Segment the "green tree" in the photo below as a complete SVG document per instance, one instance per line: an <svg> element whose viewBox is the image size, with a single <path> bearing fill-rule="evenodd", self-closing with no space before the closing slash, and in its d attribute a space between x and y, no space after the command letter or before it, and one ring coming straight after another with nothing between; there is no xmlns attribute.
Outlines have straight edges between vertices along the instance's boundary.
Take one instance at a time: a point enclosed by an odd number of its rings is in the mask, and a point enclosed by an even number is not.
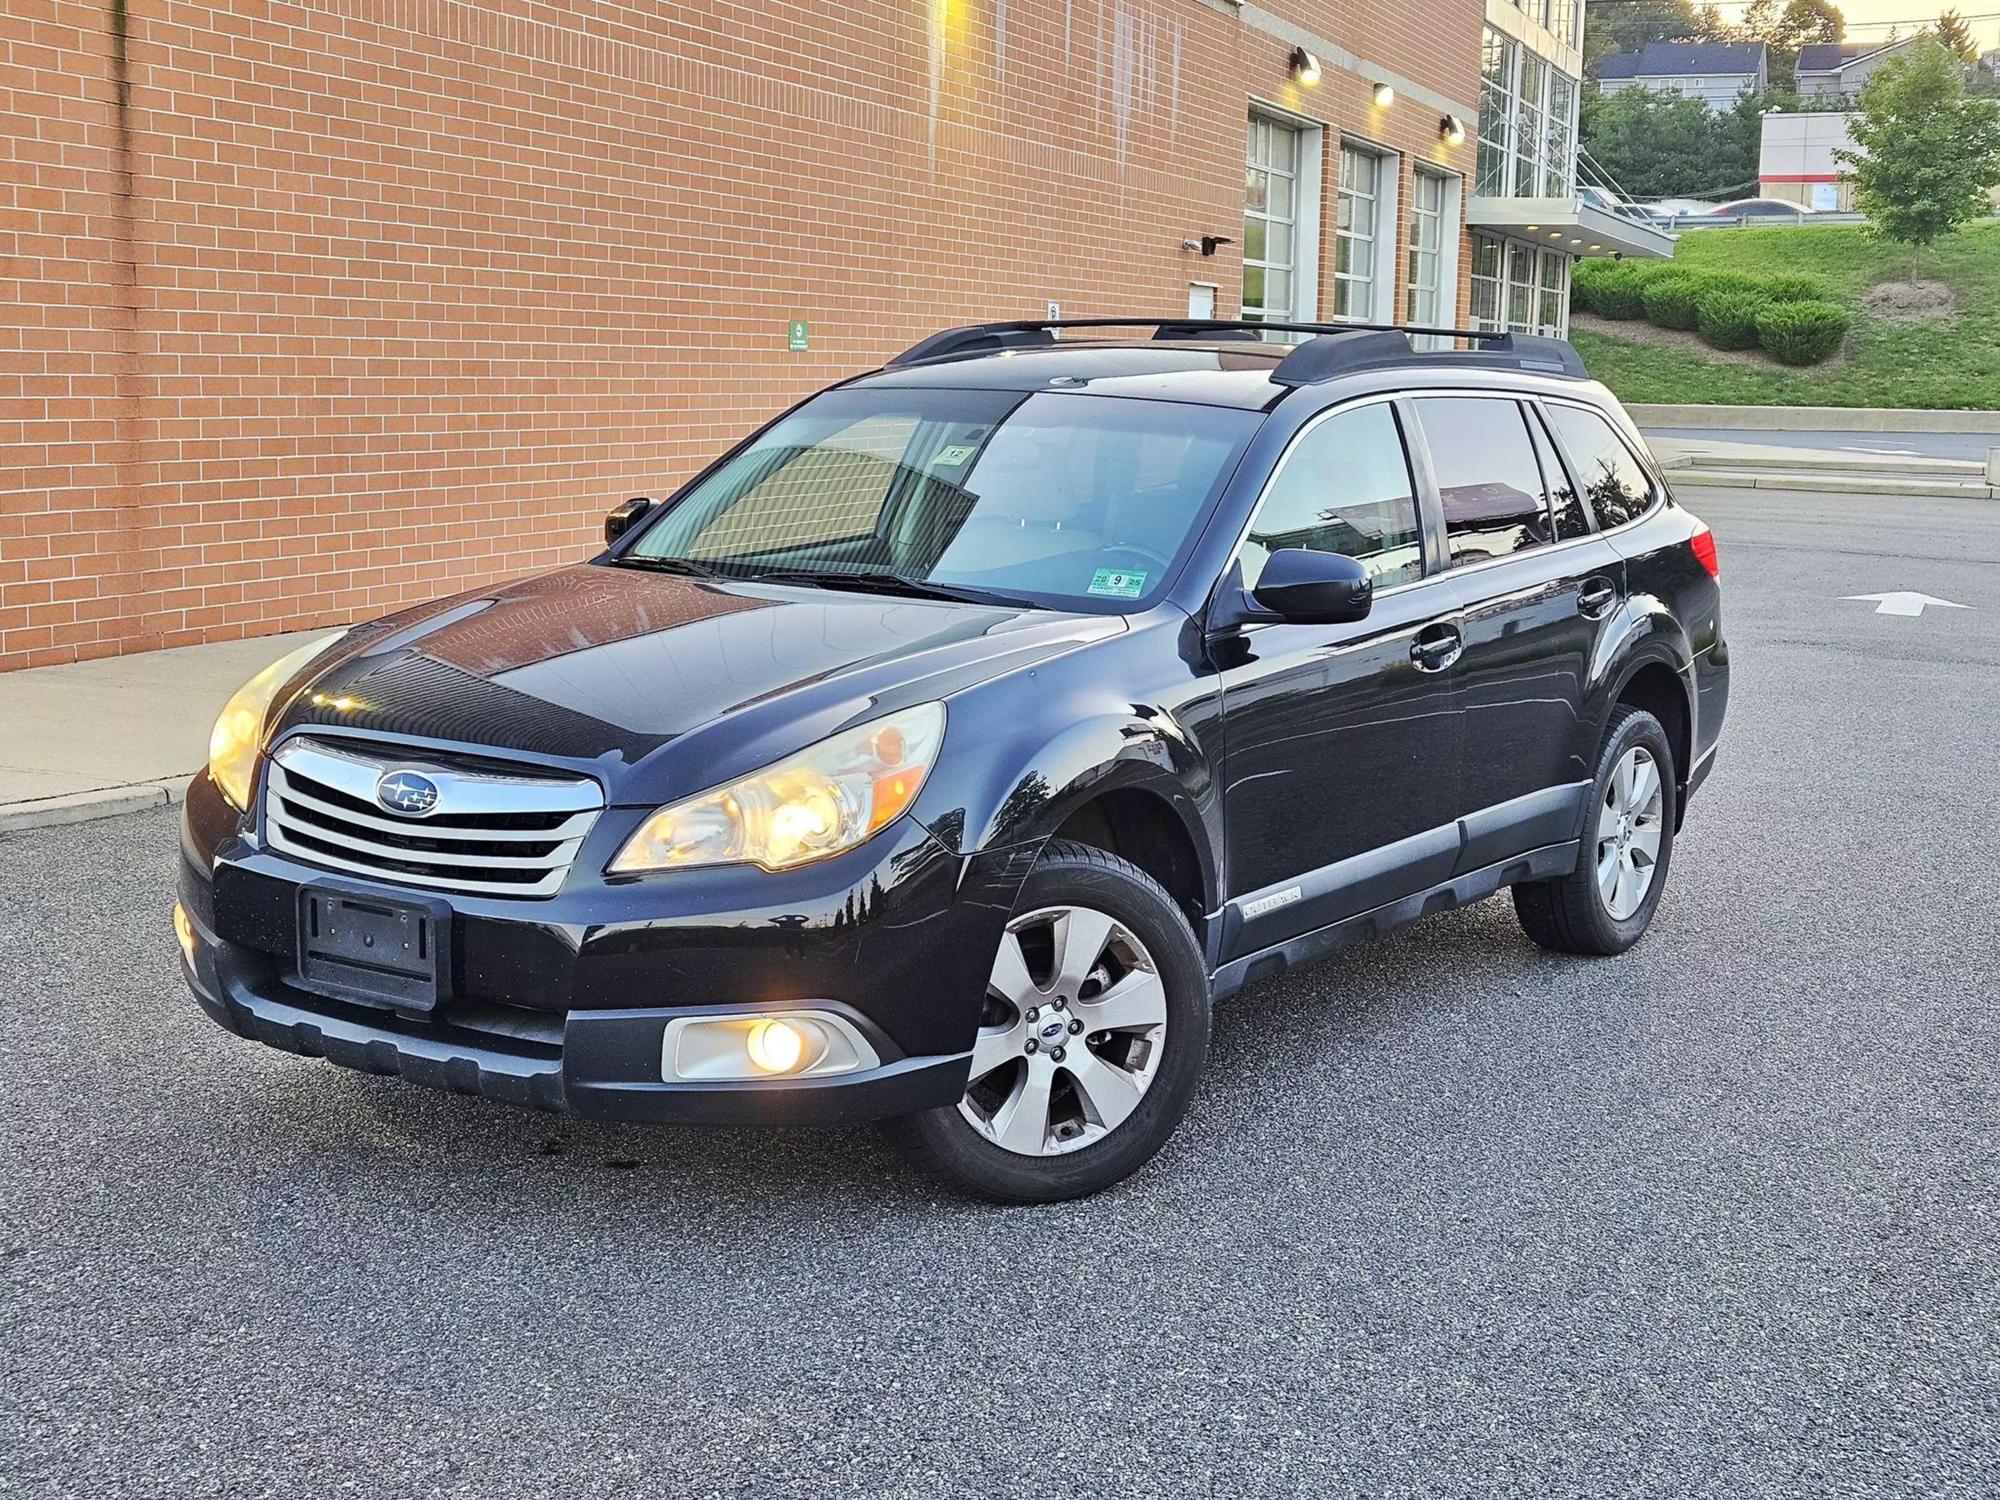
<svg viewBox="0 0 2000 1500"><path fill-rule="evenodd" d="M1913 246L1909 275L1916 280L1921 250L1935 240L1992 210L1986 189L2000 179L2000 103L1967 94L1960 66L1940 42L1926 36L1876 72L1863 88L1850 132L1856 149L1835 151L1835 157L1852 170L1856 204L1878 234Z"/></svg>
<svg viewBox="0 0 2000 1500"><path fill-rule="evenodd" d="M1976 42L1968 25L1955 9L1946 9L1939 16L1934 33L1940 44L1949 52L1965 63L1975 62L1978 55Z"/></svg>
<svg viewBox="0 0 2000 1500"><path fill-rule="evenodd" d="M1773 89L1788 90L1794 85L1798 50L1806 44L1839 42L1845 31L1844 14L1829 0L1753 0L1743 14L1742 35L1751 41L1763 41L1768 48L1767 65Z"/></svg>
<svg viewBox="0 0 2000 1500"><path fill-rule="evenodd" d="M1633 197L1716 196L1755 180L1759 127L1753 103L1742 100L1734 110L1714 114L1703 101L1674 93L1632 88L1605 95L1593 90L1586 93L1581 122L1581 141L1592 157L1625 192Z"/></svg>

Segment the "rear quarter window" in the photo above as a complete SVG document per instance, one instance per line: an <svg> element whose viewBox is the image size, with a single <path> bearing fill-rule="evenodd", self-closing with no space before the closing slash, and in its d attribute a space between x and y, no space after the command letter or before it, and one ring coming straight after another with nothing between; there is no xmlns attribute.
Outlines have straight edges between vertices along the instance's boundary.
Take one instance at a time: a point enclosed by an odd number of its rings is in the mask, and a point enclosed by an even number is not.
<svg viewBox="0 0 2000 1500"><path fill-rule="evenodd" d="M1645 514L1656 498L1653 483L1631 448L1606 419L1588 409L1552 402L1544 406L1558 439L1570 459L1571 466L1602 528L1617 526Z"/></svg>

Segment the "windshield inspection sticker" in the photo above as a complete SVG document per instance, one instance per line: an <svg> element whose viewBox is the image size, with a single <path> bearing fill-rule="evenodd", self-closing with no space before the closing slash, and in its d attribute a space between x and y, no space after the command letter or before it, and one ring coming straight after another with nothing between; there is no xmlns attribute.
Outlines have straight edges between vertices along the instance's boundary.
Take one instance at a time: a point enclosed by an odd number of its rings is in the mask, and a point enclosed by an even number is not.
<svg viewBox="0 0 2000 1500"><path fill-rule="evenodd" d="M1087 591L1091 595L1121 598L1138 598L1143 592L1147 573L1112 569L1097 569Z"/></svg>
<svg viewBox="0 0 2000 1500"><path fill-rule="evenodd" d="M976 446L967 444L943 447L938 452L936 461L939 466L952 467L962 465L970 459L976 451Z"/></svg>

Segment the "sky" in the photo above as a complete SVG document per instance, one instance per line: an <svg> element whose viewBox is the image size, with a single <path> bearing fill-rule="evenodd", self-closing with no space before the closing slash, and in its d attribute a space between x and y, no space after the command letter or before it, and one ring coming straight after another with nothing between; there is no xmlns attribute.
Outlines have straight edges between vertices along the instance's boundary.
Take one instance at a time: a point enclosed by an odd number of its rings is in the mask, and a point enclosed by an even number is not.
<svg viewBox="0 0 2000 1500"><path fill-rule="evenodd" d="M1857 0L1834 0L1846 19L1848 40L1857 41L1886 39L1892 22L1900 22L1904 36L1934 21L1938 12L1946 7L1946 0ZM1955 7L1966 18L1982 50L2000 44L2000 0L1960 0ZM1739 20L1746 6L1745 0L1718 5L1727 20Z"/></svg>

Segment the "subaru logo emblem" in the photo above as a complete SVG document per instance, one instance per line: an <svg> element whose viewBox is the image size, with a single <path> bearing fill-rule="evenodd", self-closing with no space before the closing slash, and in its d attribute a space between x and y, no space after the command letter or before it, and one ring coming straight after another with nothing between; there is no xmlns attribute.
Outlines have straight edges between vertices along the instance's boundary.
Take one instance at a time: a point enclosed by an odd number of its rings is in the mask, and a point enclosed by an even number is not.
<svg viewBox="0 0 2000 1500"><path fill-rule="evenodd" d="M1066 1032L1067 1028L1065 1023L1059 1018L1054 1018L1044 1023L1041 1028L1041 1036L1044 1043L1052 1043Z"/></svg>
<svg viewBox="0 0 2000 1500"><path fill-rule="evenodd" d="M435 810L439 797L438 785L428 777L410 770L397 770L383 775L377 782L375 796L378 803L390 811L404 816L417 817L428 815Z"/></svg>

